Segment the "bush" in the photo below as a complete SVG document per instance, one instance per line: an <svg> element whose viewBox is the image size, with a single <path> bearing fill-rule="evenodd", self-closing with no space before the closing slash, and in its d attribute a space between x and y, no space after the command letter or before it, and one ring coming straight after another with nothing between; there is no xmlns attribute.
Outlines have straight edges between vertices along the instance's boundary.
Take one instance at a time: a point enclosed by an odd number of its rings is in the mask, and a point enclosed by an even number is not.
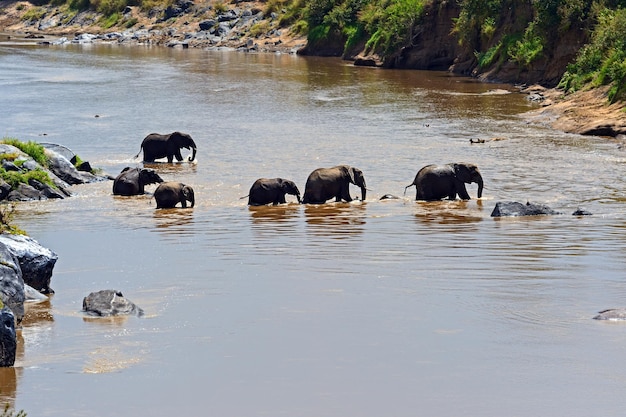
<svg viewBox="0 0 626 417"><path fill-rule="evenodd" d="M45 16L46 12L46 10L42 7L32 7L26 11L22 16L22 20L25 21L37 21L41 19Z"/></svg>
<svg viewBox="0 0 626 417"><path fill-rule="evenodd" d="M590 43L581 48L574 63L569 65L559 85L568 92L580 90L586 87L597 87L603 85L610 85L609 94L609 101L613 102L624 99L624 95L626 88L626 9L619 8L615 10L605 9L601 11L598 17L598 22L592 34Z"/></svg>
<svg viewBox="0 0 626 417"><path fill-rule="evenodd" d="M0 233L20 234L25 235L25 231L12 224L13 219L15 211L15 204L0 203ZM9 404L7 404L4 409L4 412L0 416L1 417L8 416L24 417L27 415L22 410L17 414L13 414L9 409Z"/></svg>

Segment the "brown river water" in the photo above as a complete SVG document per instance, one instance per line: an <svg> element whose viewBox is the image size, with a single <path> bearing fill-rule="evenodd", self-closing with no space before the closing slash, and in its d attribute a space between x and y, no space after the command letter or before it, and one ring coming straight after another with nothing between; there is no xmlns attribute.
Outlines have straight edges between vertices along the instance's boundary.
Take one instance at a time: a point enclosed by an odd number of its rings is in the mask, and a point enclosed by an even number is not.
<svg viewBox="0 0 626 417"><path fill-rule="evenodd" d="M194 209L156 210L150 195L128 198L112 196L112 181L76 186L70 199L19 204L15 223L59 256L51 283L56 293L49 302L29 307L20 336L16 367L0 371L0 400L33 416L195 416L384 417L622 416L626 407L626 374L622 360L626 345L626 324L591 320L599 309L626 306L626 155L611 139L563 134L521 116L534 107L513 86L481 83L445 73L358 68L340 60L283 55L100 45L53 47L0 45L0 136L63 144L110 175L141 162L133 158L147 133L181 131L191 134L198 145L197 163L151 164L164 179L185 182L197 191ZM243 198L257 177L291 178L303 191L306 178L314 168L350 164L363 170L369 188L367 200L318 206L298 205L291 195L284 206L248 208ZM414 202L415 188L402 195L419 168L429 163L474 162L486 181L482 200L476 200L476 184L468 185L471 201ZM91 290L118 289L147 312L144 318L88 319L81 314L82 300ZM546 203L564 215L496 220L489 216L497 200ZM593 216L571 216L578 206L592 212ZM378 201L387 192L402 197L398 200ZM469 139L503 139L470 145Z"/></svg>

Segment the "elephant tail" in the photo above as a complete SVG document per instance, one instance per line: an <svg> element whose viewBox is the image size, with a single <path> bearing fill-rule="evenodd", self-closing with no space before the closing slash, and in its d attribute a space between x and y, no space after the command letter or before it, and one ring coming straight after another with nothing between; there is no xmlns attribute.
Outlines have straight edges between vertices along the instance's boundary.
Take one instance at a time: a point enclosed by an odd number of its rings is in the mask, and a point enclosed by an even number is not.
<svg viewBox="0 0 626 417"><path fill-rule="evenodd" d="M411 185L406 186L404 191L404 195L406 195L406 193L407 189L415 185L416 186L415 182L413 183L409 184Z"/></svg>
<svg viewBox="0 0 626 417"><path fill-rule="evenodd" d="M248 195L244 196L243 196L239 198L240 200L243 199L247 198L250 196Z"/></svg>
<svg viewBox="0 0 626 417"><path fill-rule="evenodd" d="M134 159L138 158L143 148L143 142L141 146L140 145L140 150L137 155L134 156Z"/></svg>

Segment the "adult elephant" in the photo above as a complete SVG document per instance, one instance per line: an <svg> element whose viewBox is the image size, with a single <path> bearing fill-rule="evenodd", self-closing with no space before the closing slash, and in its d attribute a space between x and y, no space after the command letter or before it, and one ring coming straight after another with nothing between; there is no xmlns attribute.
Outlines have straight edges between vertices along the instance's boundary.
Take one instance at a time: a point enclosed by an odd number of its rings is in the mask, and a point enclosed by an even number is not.
<svg viewBox="0 0 626 417"><path fill-rule="evenodd" d="M343 200L347 202L352 201L349 191L349 183L353 184L361 188L362 201L366 199L366 184L364 176L361 170L347 165L342 165L329 168L318 168L311 173L306 181L305 190L302 203L321 204L334 197L337 202Z"/></svg>
<svg viewBox="0 0 626 417"><path fill-rule="evenodd" d="M147 168L136 168L126 167L121 172L114 180L113 187L113 194L116 195L129 196L143 194L145 193L145 185L163 182L163 179L157 174L155 170Z"/></svg>
<svg viewBox="0 0 626 417"><path fill-rule="evenodd" d="M154 192L154 197L158 208L174 208L180 201L182 208L187 208L187 201L191 202L190 207L194 207L195 201L194 190L189 186L179 182L163 182L158 186Z"/></svg>
<svg viewBox="0 0 626 417"><path fill-rule="evenodd" d="M271 203L275 205L286 203L285 194L295 195L299 203L301 202L300 193L299 189L293 181L281 178L275 178L271 179L261 178L255 181L250 189L248 197L249 197L248 204L256 206L261 205L265 205Z"/></svg>
<svg viewBox="0 0 626 417"><path fill-rule="evenodd" d="M443 165L428 165L419 170L413 182L405 188L405 193L408 188L414 185L416 186L416 200L421 200L432 201L446 198L455 199L457 194L462 200L470 200L465 184L474 183L478 183L478 198L482 198L483 184L483 179L476 165L465 163L450 163Z"/></svg>
<svg viewBox="0 0 626 417"><path fill-rule="evenodd" d="M194 141L189 134L183 133L177 131L169 134L164 134L152 133L146 136L142 142L139 153L134 157L137 158L143 149L144 155L143 162L154 162L156 159L165 158L170 164L175 156L178 162L183 160L181 153L182 148L192 149L192 155L187 159L192 162L195 158L197 149Z"/></svg>

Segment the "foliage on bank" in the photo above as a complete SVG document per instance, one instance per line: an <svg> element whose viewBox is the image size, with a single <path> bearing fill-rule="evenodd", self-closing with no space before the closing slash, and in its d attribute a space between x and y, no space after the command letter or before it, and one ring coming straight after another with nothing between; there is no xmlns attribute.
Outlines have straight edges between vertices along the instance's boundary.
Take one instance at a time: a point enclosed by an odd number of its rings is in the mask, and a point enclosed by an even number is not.
<svg viewBox="0 0 626 417"><path fill-rule="evenodd" d="M545 70L559 46L570 45L572 41L581 42L578 56L562 65L556 79L565 72L561 84L568 92L601 85L611 85L611 101L623 99L626 91L626 0L265 0L263 11L265 15L276 15L279 26L307 36L310 53L352 56L356 53L378 55L383 61L416 44L429 19L435 19L439 10L446 8L454 10L452 33L448 34L474 61L472 65L479 72L496 71L505 66L519 67L519 72L535 72ZM174 7L191 0L35 0L36 5L51 5L67 8L67 20L80 10L92 10L103 15L100 26L131 25L135 22L120 17L127 6L135 6L147 13ZM228 9L228 3L237 4L239 0L204 0L215 15ZM36 20L42 12L36 6L24 13L24 18ZM264 22L251 27L251 35L265 31Z"/></svg>
<svg viewBox="0 0 626 417"><path fill-rule="evenodd" d="M571 63L561 83L568 91L608 84L612 85L610 100L624 99L626 83L626 0L456 0L458 15L454 22L452 35L464 49L474 54L478 71L498 68L511 63L521 70L535 70L539 62L549 60L553 52L573 30L578 38L588 37L591 41L581 48L577 59ZM305 19L310 43L315 44L323 40L345 43L343 52L345 55L354 44L365 44L364 53L376 53L384 58L397 53L404 47L410 47L433 11L448 5L452 0L306 0L300 16Z"/></svg>

